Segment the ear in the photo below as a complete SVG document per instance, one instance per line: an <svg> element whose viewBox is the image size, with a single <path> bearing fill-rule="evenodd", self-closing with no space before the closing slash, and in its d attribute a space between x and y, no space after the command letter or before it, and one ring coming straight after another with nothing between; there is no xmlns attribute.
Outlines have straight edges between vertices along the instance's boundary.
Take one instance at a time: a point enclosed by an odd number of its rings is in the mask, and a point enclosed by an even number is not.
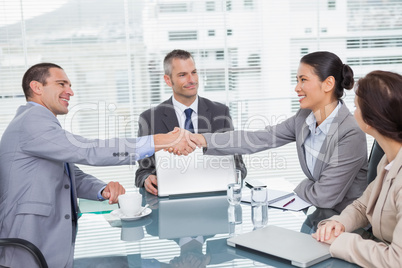
<svg viewBox="0 0 402 268"><path fill-rule="evenodd" d="M329 92L333 90L335 86L335 78L332 76L330 76L326 78L323 82L324 91L327 92Z"/></svg>
<svg viewBox="0 0 402 268"><path fill-rule="evenodd" d="M34 94L35 95L41 95L42 93L43 87L42 83L41 83L37 81L31 81L30 83L30 87Z"/></svg>
<svg viewBox="0 0 402 268"><path fill-rule="evenodd" d="M368 131L374 128L366 123L365 126L365 130Z"/></svg>
<svg viewBox="0 0 402 268"><path fill-rule="evenodd" d="M172 87L172 83L170 77L170 76L165 74L164 77L164 79L166 83L169 87Z"/></svg>

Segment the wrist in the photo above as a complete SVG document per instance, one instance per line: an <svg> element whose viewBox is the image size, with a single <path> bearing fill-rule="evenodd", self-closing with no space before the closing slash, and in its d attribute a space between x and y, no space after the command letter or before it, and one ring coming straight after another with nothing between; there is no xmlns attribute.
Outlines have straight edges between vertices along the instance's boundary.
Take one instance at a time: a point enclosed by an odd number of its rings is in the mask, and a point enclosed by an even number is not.
<svg viewBox="0 0 402 268"><path fill-rule="evenodd" d="M207 147L207 142L205 138L202 134L194 134L199 142L199 144L197 144L201 147L205 147L203 148Z"/></svg>

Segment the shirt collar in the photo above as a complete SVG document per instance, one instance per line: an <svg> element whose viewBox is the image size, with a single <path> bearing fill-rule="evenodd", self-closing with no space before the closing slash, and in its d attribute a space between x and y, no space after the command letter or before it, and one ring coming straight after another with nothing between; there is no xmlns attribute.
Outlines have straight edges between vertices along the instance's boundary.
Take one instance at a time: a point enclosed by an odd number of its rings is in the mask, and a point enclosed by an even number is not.
<svg viewBox="0 0 402 268"><path fill-rule="evenodd" d="M391 168L394 162L394 160L392 161L387 165L386 164L385 168L388 172Z"/></svg>
<svg viewBox="0 0 402 268"><path fill-rule="evenodd" d="M339 101L337 106L336 107L331 113L317 128L319 128L321 132L322 132L326 135L328 132L330 128L330 126L333 120L337 114L342 105L342 102ZM311 112L308 116L305 121L306 123L309 127L312 132L314 129L315 131L317 122L313 112Z"/></svg>
<svg viewBox="0 0 402 268"><path fill-rule="evenodd" d="M29 101L26 103L29 103L35 106L43 106L41 105L40 104L33 101Z"/></svg>
<svg viewBox="0 0 402 268"><path fill-rule="evenodd" d="M172 102L174 107L176 111L180 111L180 112L184 113L184 110L188 109L186 108L191 108L196 115L198 112L198 96L197 94L195 101L188 107L183 104L179 102L172 96Z"/></svg>

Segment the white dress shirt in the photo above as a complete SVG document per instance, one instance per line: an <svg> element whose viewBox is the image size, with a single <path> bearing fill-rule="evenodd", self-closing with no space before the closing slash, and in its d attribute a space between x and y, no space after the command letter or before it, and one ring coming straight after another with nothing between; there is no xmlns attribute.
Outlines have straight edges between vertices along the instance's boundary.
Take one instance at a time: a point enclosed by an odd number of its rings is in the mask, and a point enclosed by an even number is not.
<svg viewBox="0 0 402 268"><path fill-rule="evenodd" d="M172 95L172 100L173 106L175 110L179 125L180 128L184 128L186 116L184 112L187 108L191 108L193 111L191 117L194 129L194 133L198 133L198 94L194 102L189 106L188 107L183 104L179 102Z"/></svg>

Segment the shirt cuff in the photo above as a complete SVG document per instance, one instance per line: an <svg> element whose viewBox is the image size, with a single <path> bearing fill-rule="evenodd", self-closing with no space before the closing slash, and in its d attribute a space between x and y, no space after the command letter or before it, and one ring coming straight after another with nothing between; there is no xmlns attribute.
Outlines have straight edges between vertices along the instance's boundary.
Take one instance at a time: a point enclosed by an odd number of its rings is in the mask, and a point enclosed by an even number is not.
<svg viewBox="0 0 402 268"><path fill-rule="evenodd" d="M99 201L103 201L107 199L104 199L101 193L102 193L102 192L106 187L106 185L102 187L99 191L97 195L97 197Z"/></svg>
<svg viewBox="0 0 402 268"><path fill-rule="evenodd" d="M146 136L138 137L136 141L136 148L134 158L135 161L137 161L146 157L152 156L155 152L155 148L154 139L153 135L148 135L150 136Z"/></svg>

